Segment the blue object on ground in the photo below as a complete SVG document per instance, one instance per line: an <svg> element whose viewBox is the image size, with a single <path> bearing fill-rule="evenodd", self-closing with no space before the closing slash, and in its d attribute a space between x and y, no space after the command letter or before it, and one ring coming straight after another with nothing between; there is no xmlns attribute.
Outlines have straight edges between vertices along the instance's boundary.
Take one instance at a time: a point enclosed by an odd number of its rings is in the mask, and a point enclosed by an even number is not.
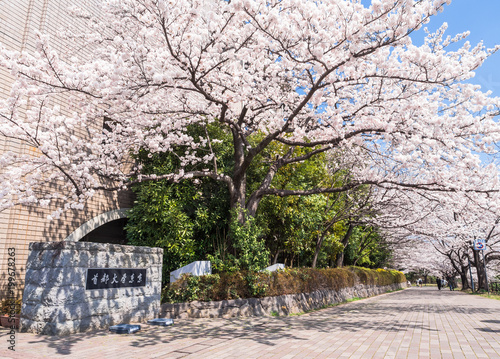
<svg viewBox="0 0 500 359"><path fill-rule="evenodd" d="M147 323L152 325L167 326L173 325L174 323L173 319L165 318L155 318L157 319L149 320Z"/></svg>
<svg viewBox="0 0 500 359"><path fill-rule="evenodd" d="M115 325L110 327L109 330L116 333L121 334L131 334L136 332L140 330L141 326L140 325L124 324L118 324L120 325Z"/></svg>

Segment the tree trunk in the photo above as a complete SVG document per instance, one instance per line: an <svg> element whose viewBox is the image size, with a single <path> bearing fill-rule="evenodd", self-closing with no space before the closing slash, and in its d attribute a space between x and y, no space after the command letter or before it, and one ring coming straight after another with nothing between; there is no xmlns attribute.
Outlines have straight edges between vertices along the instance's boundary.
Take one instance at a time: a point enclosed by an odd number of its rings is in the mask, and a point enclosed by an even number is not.
<svg viewBox="0 0 500 359"><path fill-rule="evenodd" d="M272 262L273 266L275 264L277 264L278 259L279 255L282 251L283 250L279 249L276 252L275 256L274 254L273 264Z"/></svg>
<svg viewBox="0 0 500 359"><path fill-rule="evenodd" d="M470 288L468 280L467 275L468 266L462 266L462 269L460 273L459 272L462 284L462 290Z"/></svg>
<svg viewBox="0 0 500 359"><path fill-rule="evenodd" d="M488 290L486 282L486 278L484 268L484 264L480 257L480 251L476 250L473 250L474 256L474 260L476 268L478 282L478 286L477 290L481 289Z"/></svg>
<svg viewBox="0 0 500 359"><path fill-rule="evenodd" d="M244 211L246 204L246 168L244 167L245 157L244 142L236 128L231 128L233 140L234 154L233 156L234 160L234 166L232 180L232 184L229 189L230 195L230 209L236 211L237 220L242 225L245 221Z"/></svg>
<svg viewBox="0 0 500 359"><path fill-rule="evenodd" d="M317 258L318 258L321 247L324 240L325 235L323 232L322 234L318 234L318 237L312 263L312 268L316 268L317 262Z"/></svg>
<svg viewBox="0 0 500 359"><path fill-rule="evenodd" d="M245 218L244 214L245 208L246 184L246 175L243 175L242 178L238 178L234 180L229 192L230 192L230 209L236 211L237 220L241 224L245 223Z"/></svg>
<svg viewBox="0 0 500 359"><path fill-rule="evenodd" d="M312 264L312 268L316 268L317 263L317 259L319 255L321 249L322 243L323 243L327 233L331 226L338 222L336 221L330 221L325 226L320 234L318 234L316 246Z"/></svg>
<svg viewBox="0 0 500 359"><path fill-rule="evenodd" d="M452 251L447 254L448 258L449 258L452 265L455 270L460 276L462 283L462 289L465 289L469 288L467 277L468 265L461 264L464 258L459 253L455 252ZM455 254L457 259L456 261L454 258L453 254Z"/></svg>
<svg viewBox="0 0 500 359"><path fill-rule="evenodd" d="M342 241L343 248L341 252L338 254L337 258L336 267L339 268L343 267L344 261L344 251L349 241L351 235L352 233L353 227L352 223L351 225L350 223L347 231Z"/></svg>

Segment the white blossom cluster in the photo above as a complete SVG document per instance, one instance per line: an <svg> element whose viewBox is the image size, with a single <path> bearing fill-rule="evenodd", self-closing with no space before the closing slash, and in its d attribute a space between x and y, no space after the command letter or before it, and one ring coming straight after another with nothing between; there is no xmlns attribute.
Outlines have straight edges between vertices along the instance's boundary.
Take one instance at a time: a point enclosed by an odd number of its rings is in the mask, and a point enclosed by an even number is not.
<svg viewBox="0 0 500 359"><path fill-rule="evenodd" d="M361 163L351 175L355 184L370 184L386 189L403 188L407 191L454 192L461 202L476 195L475 202L496 206L484 193L497 193L499 186L497 165L481 163L479 153L495 154L500 137L498 118L500 100L465 81L473 77L474 71L497 48L486 50L481 43L474 47L466 42L457 51L449 51L447 45L464 40L466 33L452 38L444 35L446 24L435 33L429 33L423 46L414 46L409 35L421 27L449 1L439 0L373 0L371 6L365 8L360 1L340 0L313 1L301 0L104 0L99 21L76 8L72 15L88 19L88 28L80 33L64 30L62 37L84 41L92 56L85 60L55 52L48 36L39 33L36 52L15 52L0 48L0 64L15 77L10 96L0 102L0 134L10 139L21 141L36 150L28 154L6 152L0 156L0 209L20 203L47 205L54 199L66 201L68 208L79 208L99 190L114 190L126 187L137 181L165 178L172 180L208 176L224 182L235 194L241 186L239 173L271 142L280 142L293 148L308 147L315 154L336 148L358 156ZM218 154L210 152L210 138L194 139L185 131L189 124L218 124L232 134L235 148L235 175L221 174L211 164ZM166 152L184 147L180 171L160 176L145 176L130 158L141 149L154 153ZM279 166L308 159L291 151L278 158L252 200L256 201L264 195L301 194L280 192L272 188L272 178ZM56 104L62 95L70 110L63 110ZM261 141L251 146L248 138L259 133ZM104 118L109 119L107 130L101 127ZM201 157L200 148L207 149Z"/></svg>

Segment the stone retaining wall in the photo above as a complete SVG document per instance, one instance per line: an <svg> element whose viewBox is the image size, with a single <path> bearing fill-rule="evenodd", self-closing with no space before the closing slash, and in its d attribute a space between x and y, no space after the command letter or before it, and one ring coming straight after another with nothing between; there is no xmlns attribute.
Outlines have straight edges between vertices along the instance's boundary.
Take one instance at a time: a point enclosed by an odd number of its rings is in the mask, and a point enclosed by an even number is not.
<svg viewBox="0 0 500 359"><path fill-rule="evenodd" d="M251 316L280 315L286 315L305 312L348 300L356 297L363 298L372 296L407 287L406 281L402 283L385 286L364 285L360 284L353 287L345 288L338 291L330 290L321 290L310 293L292 294L272 297L226 300L214 302L200 302L196 301L187 303L166 303L161 305L160 316L173 319L178 318L205 318Z"/></svg>
<svg viewBox="0 0 500 359"><path fill-rule="evenodd" d="M21 313L21 331L53 335L62 335L99 329L104 329L112 325L125 322L143 322L157 316L160 308L163 250L159 248L140 247L86 242L59 242L41 243L30 243ZM117 269L146 269L146 281L144 286L115 288L95 289L86 289L87 281L87 269L97 269L102 272ZM129 277L130 283L137 282L137 278Z"/></svg>

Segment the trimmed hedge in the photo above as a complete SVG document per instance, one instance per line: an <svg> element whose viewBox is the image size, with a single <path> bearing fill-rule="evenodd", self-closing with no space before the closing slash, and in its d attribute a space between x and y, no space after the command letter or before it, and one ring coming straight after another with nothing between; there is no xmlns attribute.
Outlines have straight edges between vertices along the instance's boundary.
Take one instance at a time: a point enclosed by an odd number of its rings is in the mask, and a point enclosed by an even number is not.
<svg viewBox="0 0 500 359"><path fill-rule="evenodd" d="M342 268L315 269L309 268L289 268L275 272L243 272L223 273L196 277L184 274L180 279L164 288L162 295L163 302L216 301L243 298L255 298L288 294L307 293L325 289L332 290L338 290L359 284L383 286L407 281L404 274L396 270L372 269L357 267L346 267Z"/></svg>
<svg viewBox="0 0 500 359"><path fill-rule="evenodd" d="M383 286L392 284L397 283L406 282L406 278L404 274L400 271L392 270L376 269L376 270L359 267L353 267L354 270L359 279L360 283L370 285L378 285Z"/></svg>

